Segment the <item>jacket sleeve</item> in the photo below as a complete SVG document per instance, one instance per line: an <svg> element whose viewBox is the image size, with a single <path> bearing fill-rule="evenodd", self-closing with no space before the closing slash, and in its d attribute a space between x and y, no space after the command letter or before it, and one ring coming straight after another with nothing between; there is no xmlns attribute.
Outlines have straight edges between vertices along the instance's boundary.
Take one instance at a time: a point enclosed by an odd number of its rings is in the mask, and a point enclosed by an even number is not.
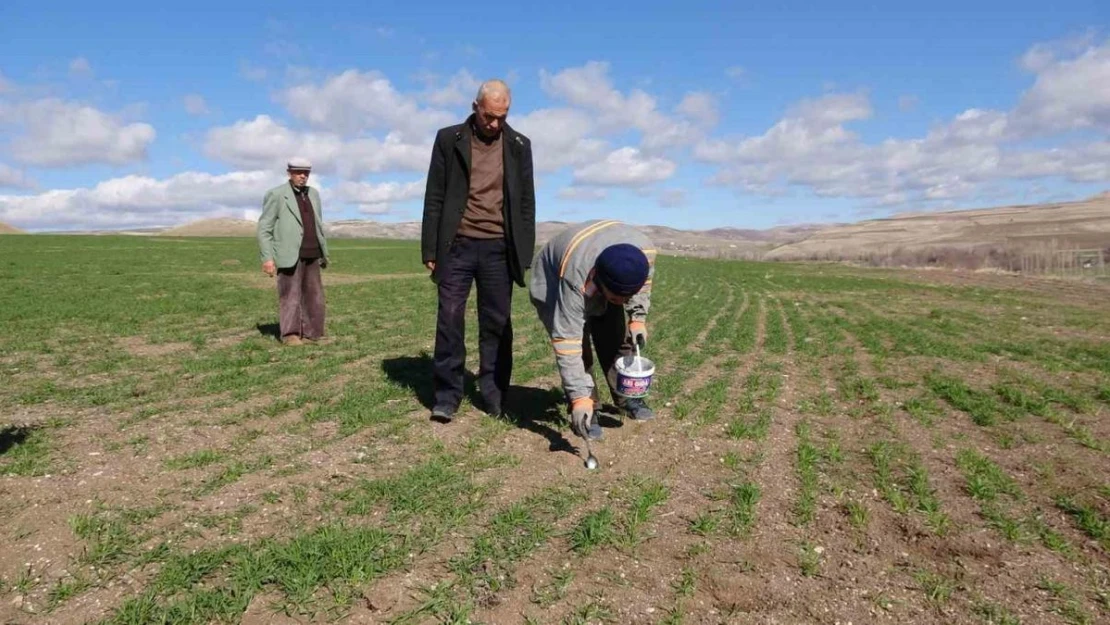
<svg viewBox="0 0 1110 625"><path fill-rule="evenodd" d="M445 179L446 157L441 137L437 134L433 147L427 177L423 211L421 245L421 253L423 262L436 260L440 217L445 199Z"/></svg>
<svg viewBox="0 0 1110 625"><path fill-rule="evenodd" d="M275 260L274 228L281 202L279 194L275 193L271 190L264 196L262 213L259 218L256 232L259 245L261 262L271 261Z"/></svg>
<svg viewBox="0 0 1110 625"><path fill-rule="evenodd" d="M583 294L566 280L560 280L559 295L554 305L551 336L557 364L563 387L571 401L584 397L591 396L594 384L592 378L585 369L582 358L585 324L585 304Z"/></svg>
<svg viewBox="0 0 1110 625"><path fill-rule="evenodd" d="M535 196L534 173L532 150L530 141L525 140L520 174L522 183L521 202L521 218L525 239L524 244L525 258L521 259L524 269L529 269L533 260L535 243Z"/></svg>
<svg viewBox="0 0 1110 625"><path fill-rule="evenodd" d="M650 307L651 292L655 265L655 254L654 250L644 250L649 260L649 271L647 279L644 285L640 291L631 297L625 305L625 309L632 321L645 321L649 311Z"/></svg>

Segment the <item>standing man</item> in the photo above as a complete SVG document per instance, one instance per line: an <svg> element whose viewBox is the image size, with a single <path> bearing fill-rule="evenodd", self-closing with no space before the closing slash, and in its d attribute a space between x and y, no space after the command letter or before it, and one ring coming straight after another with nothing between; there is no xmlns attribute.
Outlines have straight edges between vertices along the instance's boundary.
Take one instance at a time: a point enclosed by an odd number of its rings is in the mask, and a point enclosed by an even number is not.
<svg viewBox="0 0 1110 625"><path fill-rule="evenodd" d="M570 408L572 430L579 436L597 439L602 436L598 416L600 400L591 371L596 350L599 363L617 407L635 421L651 420L655 415L643 399L619 397L614 390L614 365L618 356L633 356L633 345L645 346L647 336L646 319L650 306L651 282L656 252L649 238L638 229L614 220L594 220L570 227L551 239L536 255L530 286L530 298L551 338L563 386Z"/></svg>
<svg viewBox="0 0 1110 625"><path fill-rule="evenodd" d="M271 189L264 195L263 210L258 222L257 233L263 272L272 277L276 274L279 303L279 322L281 341L287 345L301 345L303 340L314 342L324 336L325 301L320 270L328 266L328 250L322 225L321 200L317 190L307 185L312 165L304 158L293 158L287 164L289 181Z"/></svg>
<svg viewBox="0 0 1110 625"><path fill-rule="evenodd" d="M481 85L472 106L473 113L461 124L440 129L436 135L427 178L422 227L422 259L439 291L434 356L435 402L431 417L447 422L453 419L463 396L466 349L464 327L467 302L473 281L477 283L480 364L477 380L485 412L500 416L513 365L511 310L513 283L524 286L524 275L531 262L535 239L535 203L531 141L505 123L511 103L511 91L502 80L488 80Z"/></svg>

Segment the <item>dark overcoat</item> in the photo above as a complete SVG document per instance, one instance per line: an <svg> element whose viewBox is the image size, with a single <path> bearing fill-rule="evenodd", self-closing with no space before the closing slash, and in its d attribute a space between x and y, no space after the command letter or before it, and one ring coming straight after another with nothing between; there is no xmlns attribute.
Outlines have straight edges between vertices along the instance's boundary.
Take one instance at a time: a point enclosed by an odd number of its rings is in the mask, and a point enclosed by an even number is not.
<svg viewBox="0 0 1110 625"><path fill-rule="evenodd" d="M467 205L469 193L471 158L471 115L466 122L440 129L436 135L427 177L423 211L421 246L422 259L425 263L447 257ZM525 286L524 276L532 261L535 242L535 199L532 148L528 138L504 123L503 128L503 212L509 267L512 278L519 286ZM432 276L438 283L442 263L437 262Z"/></svg>

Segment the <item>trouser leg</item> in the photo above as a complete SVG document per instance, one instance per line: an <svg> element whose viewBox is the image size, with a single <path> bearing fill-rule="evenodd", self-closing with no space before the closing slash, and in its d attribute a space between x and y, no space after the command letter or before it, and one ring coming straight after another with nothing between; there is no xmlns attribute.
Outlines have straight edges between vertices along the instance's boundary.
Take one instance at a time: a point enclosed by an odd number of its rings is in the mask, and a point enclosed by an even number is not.
<svg viewBox="0 0 1110 625"><path fill-rule="evenodd" d="M618 357L631 355L634 353L628 337L627 320L626 313L623 307L609 304L603 314L592 319L589 325L590 334L597 351L597 358L600 369L616 405L620 407L624 405L624 399L616 393L615 389L610 382L611 372Z"/></svg>
<svg viewBox="0 0 1110 625"><path fill-rule="evenodd" d="M478 241L477 265L475 274L478 300L479 344L480 362L477 383L486 408L501 407L510 382L513 364L513 332L511 314L512 288L513 284L509 271L506 245L503 239Z"/></svg>
<svg viewBox="0 0 1110 625"><path fill-rule="evenodd" d="M301 289L303 318L302 325L302 337L309 339L318 339L323 337L325 328L325 299L319 258L303 261L300 268L302 276Z"/></svg>
<svg viewBox="0 0 1110 625"><path fill-rule="evenodd" d="M279 306L279 325L281 338L302 333L302 319L303 315L302 304L302 263L299 261L291 267L277 269L277 283Z"/></svg>
<svg viewBox="0 0 1110 625"><path fill-rule="evenodd" d="M473 249L468 239L460 238L451 246L448 258L441 260L447 265L441 268L441 277L438 284L438 305L433 367L436 406L454 409L460 404L464 391L464 375L466 354L465 337L465 315L467 302L473 281L475 267Z"/></svg>

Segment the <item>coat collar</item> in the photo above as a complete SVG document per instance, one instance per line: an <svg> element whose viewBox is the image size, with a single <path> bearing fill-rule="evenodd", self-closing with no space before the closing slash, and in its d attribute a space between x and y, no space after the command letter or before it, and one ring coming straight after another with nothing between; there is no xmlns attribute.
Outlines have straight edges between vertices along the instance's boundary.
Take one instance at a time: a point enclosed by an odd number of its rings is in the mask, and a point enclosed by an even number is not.
<svg viewBox="0 0 1110 625"><path fill-rule="evenodd" d="M299 224L303 225L299 207L295 196L295 192L293 188L292 183L287 181L285 188L285 198L287 207ZM310 185L305 185L305 192L313 208L316 219L319 220L319 210L315 200L313 198L313 189Z"/></svg>
<svg viewBox="0 0 1110 625"><path fill-rule="evenodd" d="M455 146L466 165L468 173L471 167L471 154L470 145L473 135L472 124L476 116L472 113L455 133ZM505 164L508 166L514 163L518 156L523 140L510 125L505 123L502 130L502 141Z"/></svg>

